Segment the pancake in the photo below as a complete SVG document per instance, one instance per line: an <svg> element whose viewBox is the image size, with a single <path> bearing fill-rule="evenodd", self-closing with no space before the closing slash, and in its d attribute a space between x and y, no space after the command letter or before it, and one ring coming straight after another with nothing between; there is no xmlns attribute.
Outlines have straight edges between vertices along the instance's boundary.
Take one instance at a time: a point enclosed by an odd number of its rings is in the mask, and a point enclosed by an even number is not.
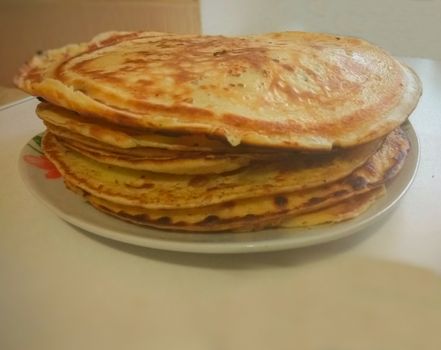
<svg viewBox="0 0 441 350"><path fill-rule="evenodd" d="M260 149L251 149L242 147L234 148L224 146L224 153L219 147L210 152L206 142L204 147L205 151L185 151L170 149L163 147L159 148L147 147L121 148L112 146L112 143L104 143L74 132L66 125L61 127L44 120L48 131L57 136L58 140L65 146L75 150L80 153L101 163L134 169L173 174L216 174L231 171L246 166L252 161L264 161L289 157L293 154L288 152ZM111 135L111 131L105 135Z"/></svg>
<svg viewBox="0 0 441 350"><path fill-rule="evenodd" d="M298 215L291 218L281 223L281 227L308 227L325 224L335 223L351 219L358 216L365 211L381 196L385 195L386 190L384 185L361 194L356 195L323 209Z"/></svg>
<svg viewBox="0 0 441 350"><path fill-rule="evenodd" d="M191 223L181 218L180 220L173 216L173 213L164 213L162 217L156 218L145 210L118 205L101 199L94 196L86 196L91 205L103 212L118 218L135 224L173 231L210 232L234 231L241 232L254 231L261 230L272 227L302 227L339 222L353 218L359 215L368 209L374 202L378 198L386 193L384 186L358 192L365 192L357 195L350 196L346 199L339 200L335 198L329 201L338 203L322 209L326 202L312 204L304 208L270 215L254 216L250 214L239 217L235 217L228 219L222 219L212 214L208 215L204 214L204 219L198 222ZM312 211L318 207L317 211Z"/></svg>
<svg viewBox="0 0 441 350"><path fill-rule="evenodd" d="M37 114L44 122L48 130L63 141L63 145L69 147L86 156L102 163L135 169L174 174L215 174L231 171L247 165L252 161L261 161L289 156L287 152L261 148L241 147L232 147L218 140L211 140L201 135L162 135L147 132L143 133L114 125L94 123L88 119L84 118L73 112L47 103L42 103L37 106Z"/></svg>
<svg viewBox="0 0 441 350"><path fill-rule="evenodd" d="M307 155L295 154L291 158L280 161L258 163L227 173L212 175L183 175L161 174L106 165L95 161L76 152L68 149L58 142L55 136L49 132L44 135L42 146L46 155L55 165L67 181L89 193L116 203L153 209L168 208L191 208L216 204L232 200L295 191L324 185L345 177L362 165L377 151L380 140L351 149L320 155ZM387 145L401 137L397 131L382 144Z"/></svg>
<svg viewBox="0 0 441 350"><path fill-rule="evenodd" d="M125 128L120 125L100 122L98 123L92 119L83 117L72 111L47 103L40 103L37 107L36 111L37 115L41 118L50 129L58 130L58 135L63 131L63 136L84 140L84 137L95 142L103 143L120 148L126 148L147 147L183 151L200 151L221 152L232 151L230 146L219 140L210 139L203 135L191 134L193 135L166 135L146 130L142 130L131 128Z"/></svg>
<svg viewBox="0 0 441 350"><path fill-rule="evenodd" d="M15 79L16 85L29 93L93 119L131 128L211 135L223 138L233 145L246 144L300 150L328 150L341 147L351 147L383 137L404 122L416 105L421 93L421 84L415 73L380 48L360 39L320 33L289 32L237 37L180 35L146 32L111 32L97 36L89 42L48 51L36 56L23 66Z"/></svg>
<svg viewBox="0 0 441 350"><path fill-rule="evenodd" d="M367 208L374 198L378 196L381 192L372 192L372 196L360 197L358 206L353 201L341 202L380 187L399 171L404 163L405 157L409 148L409 144L403 132L399 128L387 137L378 151L373 155L360 167L347 176L337 181L328 184L286 193L266 194L249 198L225 199L217 204L200 206L191 208L181 208L177 205L166 209L148 209L133 205L122 204L99 191L89 191L79 183L71 181L76 177L65 176L65 181L68 188L82 195L96 208L107 213L130 222L165 229L199 232L224 231L228 230L241 231L256 230L279 225L291 218L305 213L309 213L341 203L337 208L329 211L319 212L313 217L316 223L320 223L320 217L327 220L331 217L335 221L354 216ZM51 141L50 135L45 137L44 145ZM311 220L311 216L303 220ZM71 171L77 169L72 166ZM91 172L91 176L97 175Z"/></svg>
<svg viewBox="0 0 441 350"><path fill-rule="evenodd" d="M164 229L198 232L226 231L230 230L239 231L257 230L275 226L290 227L311 226L326 223L337 222L350 219L359 215L370 207L376 199L385 194L384 184L397 174L404 163L405 157L409 148L408 141L398 129L394 134L388 137L382 147L361 167L356 170L349 176L331 184L294 192L269 196L236 200L216 205L187 209L147 209L113 203L83 191L68 183L67 187L81 194L96 208L108 214L133 223Z"/></svg>
<svg viewBox="0 0 441 350"><path fill-rule="evenodd" d="M102 148L96 145L91 145L67 139L59 141L62 145L98 162L130 169L144 170L154 172L169 174L191 174L195 175L212 174L218 174L235 170L244 167L250 163L251 157L237 155L204 153L205 152L183 152L152 148L132 149L126 150L107 147Z"/></svg>
<svg viewBox="0 0 441 350"><path fill-rule="evenodd" d="M97 209L124 220L138 224L164 229L198 232L224 231L228 230L241 231L262 229L266 227L276 226L289 217L316 210L332 205L353 196L371 190L367 183L362 187L353 188L350 182L343 180L329 185L291 193L234 200L215 205L192 208L174 209L147 209L135 206L123 205L98 197L87 192L66 181L66 186L75 192L82 195Z"/></svg>

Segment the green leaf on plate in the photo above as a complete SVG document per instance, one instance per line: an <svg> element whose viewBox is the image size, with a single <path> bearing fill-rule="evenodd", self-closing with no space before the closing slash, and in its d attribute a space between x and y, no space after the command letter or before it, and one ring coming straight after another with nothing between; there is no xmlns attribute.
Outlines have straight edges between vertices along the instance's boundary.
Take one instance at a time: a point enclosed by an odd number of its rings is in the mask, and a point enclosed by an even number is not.
<svg viewBox="0 0 441 350"><path fill-rule="evenodd" d="M42 137L39 133L39 135L37 135L33 137L33 141L41 148L41 145Z"/></svg>

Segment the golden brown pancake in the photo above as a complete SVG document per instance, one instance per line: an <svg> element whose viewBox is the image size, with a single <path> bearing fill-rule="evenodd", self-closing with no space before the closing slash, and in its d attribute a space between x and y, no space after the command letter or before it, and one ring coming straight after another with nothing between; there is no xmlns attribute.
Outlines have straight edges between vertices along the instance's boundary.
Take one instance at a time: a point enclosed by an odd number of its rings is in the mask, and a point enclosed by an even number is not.
<svg viewBox="0 0 441 350"><path fill-rule="evenodd" d="M252 161L263 161L291 156L287 151L252 147L233 147L217 140L211 140L201 135L162 135L149 132L142 133L136 130L124 129L116 125L94 123L87 118L83 118L76 113L47 103L42 103L37 106L37 113L44 122L48 130L55 135L63 145L69 147L86 156L102 163L135 169L174 174L213 174L231 171L246 166Z"/></svg>
<svg viewBox="0 0 441 350"><path fill-rule="evenodd" d="M120 125L102 122L80 116L78 113L47 103L41 103L37 106L36 113L42 119L51 131L59 135L80 140L87 140L126 149L140 147L149 147L181 151L199 151L222 152L232 152L233 150L231 146L220 140L210 139L201 134L183 135L167 135L145 130L141 130L134 128L125 128Z"/></svg>
<svg viewBox="0 0 441 350"><path fill-rule="evenodd" d="M365 211L381 196L385 195L386 190L384 185L361 194L355 195L336 204L319 210L298 215L291 218L281 223L281 227L309 227L324 224L335 223L351 219L358 216Z"/></svg>
<svg viewBox="0 0 441 350"><path fill-rule="evenodd" d="M117 203L153 209L166 208L187 208L205 206L225 202L230 200L295 191L327 184L347 176L367 161L378 149L379 141L374 142L351 149L320 155L307 155L295 154L291 158L270 162L258 163L227 173L208 175L183 175L161 174L106 165L93 160L65 147L49 131L43 139L43 149L48 158L53 162L67 181L89 193Z"/></svg>
<svg viewBox="0 0 441 350"><path fill-rule="evenodd" d="M110 202L84 192L82 193L92 206L99 210L116 217L136 224L163 229L198 232L245 231L253 231L271 227L293 227L310 226L346 220L357 216L369 208L376 199L385 194L384 186L354 190L350 189L344 189L345 185L342 182L322 189L307 190L282 196L272 196L265 198L250 199L227 203L228 205L176 210L152 210L136 207L126 206ZM80 189L76 189L71 184L66 185L74 191L80 193ZM269 208L268 212L263 211Z"/></svg>
<svg viewBox="0 0 441 350"><path fill-rule="evenodd" d="M60 126L45 120L44 122L48 131L57 136L58 140L65 146L73 149L80 153L101 163L134 169L173 174L216 174L235 170L247 165L252 161L264 161L292 157L292 152L270 150L259 148L222 146L224 151L213 142L215 147L212 151L208 146L211 141L205 143L201 151L185 151L166 147L173 144L155 144L160 148L146 147L121 148L111 145L118 142L101 142L96 140L99 133L105 135L99 139L119 141L119 136L115 136L114 130L103 128L98 125L91 126L94 130L96 126L101 131L94 137L83 136L83 133L74 133L70 127L71 123ZM178 140L186 139L191 141L191 136L166 136L169 142L174 138ZM194 149L203 143L196 143ZM192 142L197 142L197 135ZM179 147L184 144L174 144ZM155 140L158 135L154 135Z"/></svg>
<svg viewBox="0 0 441 350"><path fill-rule="evenodd" d="M166 229L196 232L218 232L235 230L239 232L254 231L272 227L309 227L324 224L335 223L354 218L364 212L380 197L386 193L384 185L370 190L366 189L359 194L348 195L346 199L335 198L332 200L320 203L310 203L310 205L300 209L290 211L289 214L284 213L255 217L250 214L242 217L228 220L224 219L222 220L214 215L205 215L204 219L195 223L190 223L183 221L178 221L173 217L173 213L164 213L160 218L152 219L150 214L144 210L137 208L124 207L116 205L93 196L86 197L90 203L97 209L120 219L140 225L149 226L162 229Z"/></svg>
<svg viewBox="0 0 441 350"><path fill-rule="evenodd" d="M237 231L258 230L266 227L279 226L292 217L330 207L336 204L341 203L336 209L326 211L305 219L310 221L314 218L318 224L322 218L327 220L332 216L334 221L351 217L367 208L375 196L360 197L360 204L355 206L354 201L340 203L346 200L381 186L400 170L404 162L409 146L407 139L403 132L398 129L387 137L378 151L373 155L360 167L347 176L328 184L290 192L278 193L268 193L245 198L240 197L233 199L226 193L219 203L210 205L201 204L192 208L182 208L178 202L172 207L163 209L145 208L132 204L122 204L117 193L122 188L115 185L113 197L103 194L102 188L98 191L81 183L72 174L80 170L77 164L70 164L69 173L65 172L66 185L72 190L85 196L90 203L97 208L107 213L131 222L164 229L201 232L233 230ZM96 178L100 176L95 168L88 168L89 176ZM51 135L44 140L45 148L50 147ZM151 193L156 196L153 186ZM113 174L113 179L120 179ZM49 155L54 154L50 150Z"/></svg>
<svg viewBox="0 0 441 350"><path fill-rule="evenodd" d="M225 154L201 152L188 152L174 151L162 149L148 148L120 149L107 147L101 147L101 145L91 145L69 139L58 139L62 145L98 162L130 169L144 170L158 173L173 174L201 175L206 174L218 174L235 170L243 167L249 164L253 157L242 156L237 154Z"/></svg>
<svg viewBox="0 0 441 350"><path fill-rule="evenodd" d="M400 125L414 109L421 93L421 84L414 72L381 49L361 39L317 33L289 32L237 37L183 35L146 32L112 32L96 36L91 42L67 46L35 56L22 68L15 81L18 86L27 92L96 120L101 120L132 128L175 131L219 136L227 140L233 145L246 144L303 150L329 150L336 147L352 147L384 136Z"/></svg>

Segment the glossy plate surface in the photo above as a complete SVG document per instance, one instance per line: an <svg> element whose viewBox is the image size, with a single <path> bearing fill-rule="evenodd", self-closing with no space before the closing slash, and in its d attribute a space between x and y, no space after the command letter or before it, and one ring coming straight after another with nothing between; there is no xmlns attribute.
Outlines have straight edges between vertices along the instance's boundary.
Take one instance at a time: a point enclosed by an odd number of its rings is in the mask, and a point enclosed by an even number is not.
<svg viewBox="0 0 441 350"><path fill-rule="evenodd" d="M39 142L41 137L36 136L25 145L20 155L19 167L22 178L31 191L59 216L68 222L87 231L111 239L142 246L159 249L187 252L208 253L239 253L281 250L318 244L344 237L357 232L372 224L385 215L396 205L412 183L417 169L419 157L419 147L417 137L410 123L406 123L404 128L411 142L411 150L402 170L392 182L387 185L387 195L381 198L366 212L354 219L336 224L322 225L306 229L272 229L249 233L223 233L197 234L162 231L134 225L111 217L94 209L79 196L66 189L62 179L56 170L41 153Z"/></svg>

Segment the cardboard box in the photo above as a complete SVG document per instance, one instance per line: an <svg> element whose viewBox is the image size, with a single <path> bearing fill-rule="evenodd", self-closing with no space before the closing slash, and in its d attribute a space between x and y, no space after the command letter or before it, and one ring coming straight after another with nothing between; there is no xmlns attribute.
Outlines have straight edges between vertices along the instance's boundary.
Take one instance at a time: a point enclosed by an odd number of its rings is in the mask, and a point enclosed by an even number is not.
<svg viewBox="0 0 441 350"><path fill-rule="evenodd" d="M121 1L107 0L81 1L3 0L0 4L0 42L2 55L0 69L0 85L13 87L12 78L17 71L18 67L37 51L57 47L74 42L87 41L98 33L111 30L144 30L183 33L200 33L199 0L167 0L145 1Z"/></svg>

